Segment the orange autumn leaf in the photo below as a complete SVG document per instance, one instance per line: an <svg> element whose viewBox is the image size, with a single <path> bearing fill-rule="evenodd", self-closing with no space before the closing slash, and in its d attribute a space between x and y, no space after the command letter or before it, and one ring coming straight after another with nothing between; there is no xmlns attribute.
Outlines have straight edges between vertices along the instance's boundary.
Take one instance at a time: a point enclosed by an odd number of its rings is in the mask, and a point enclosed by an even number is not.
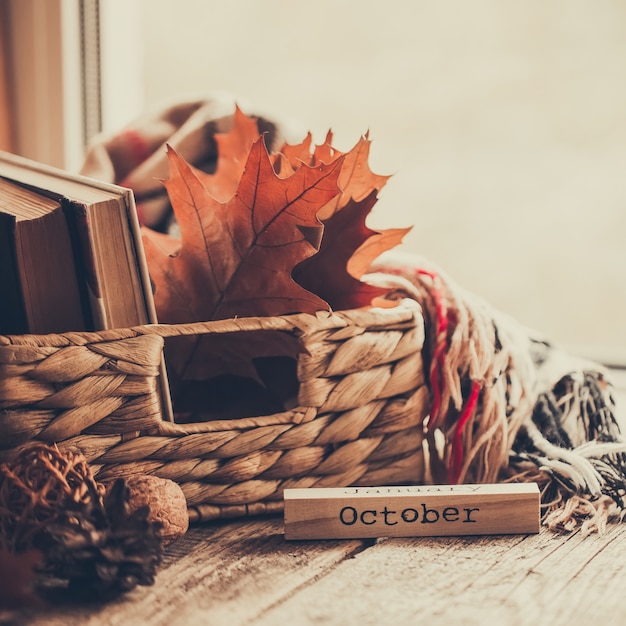
<svg viewBox="0 0 626 626"><path fill-rule="evenodd" d="M368 135L362 136L355 146L345 154L332 147L332 133L329 132L324 143L316 147L314 152L315 162L328 163L344 155L344 161L338 183L342 193L327 204L319 215L320 219L325 219L346 205L351 199L359 201L365 198L374 190L380 191L391 176L375 174L369 167L369 161L371 142Z"/></svg>
<svg viewBox="0 0 626 626"><path fill-rule="evenodd" d="M348 261L347 266L348 273L356 278L360 278L368 272L371 265L383 252L390 250L401 244L403 239L413 227L406 228L399 228L387 229L379 232L375 232L356 249Z"/></svg>
<svg viewBox="0 0 626 626"><path fill-rule="evenodd" d="M310 133L302 143L294 146L285 145L280 168L283 172L296 169L305 162L312 164L331 163L342 157L343 163L338 183L343 192L331 200L318 214L324 225L324 232L320 251L297 268L294 276L299 283L327 300L334 309L353 308L370 305L375 298L378 302L385 294L386 290L363 283L360 279L367 272L371 262L384 252L398 245L410 228L375 231L366 227L365 221L377 200L377 193L391 177L375 174L368 165L371 142L367 133L348 153L341 152L332 147L333 134L329 131L323 143L312 148L312 139Z"/></svg>
<svg viewBox="0 0 626 626"><path fill-rule="evenodd" d="M316 252L311 243L311 232L322 228L317 216L318 210L338 193L337 183L342 161L313 168L301 167L289 179L280 179L274 171L261 137L252 146L235 195L226 202L219 202L213 197L187 163L172 148L168 149L170 177L165 183L181 233L180 249L174 256L165 254L163 246L148 230L144 236L144 245L152 279L155 285L155 303L160 321L167 323L214 320L240 316L270 316L296 312L314 313L329 307L325 301L300 286L292 279L291 272L296 265Z"/></svg>
<svg viewBox="0 0 626 626"><path fill-rule="evenodd" d="M333 147L333 135L329 130L323 143L314 147L310 132L300 144L293 145L285 144L276 159L277 169L283 175L295 170L304 163L314 164L329 163L342 157L343 163L338 182L342 192L325 205L318 215L326 227L322 242L323 252L305 263L305 269L298 272L298 281L314 290L323 288L325 297L334 308L350 303L354 306L365 306L371 302L366 300L366 294L375 293L375 298L380 299L380 290L364 286L358 282L367 272L371 262L384 252L400 244L410 228L385 230L381 231L364 230L364 223L376 200L367 203L368 210L357 218L362 224L355 223L353 219L333 219L335 214L341 211L353 201L361 202L383 188L391 176L375 174L369 167L371 141L367 132L349 152L343 153ZM322 275L321 279L313 277L318 271ZM353 290L352 294L346 293L347 288ZM344 231L350 239L340 235ZM338 236L331 235L336 228Z"/></svg>
<svg viewBox="0 0 626 626"><path fill-rule="evenodd" d="M299 168L301 164L314 165L314 158L311 152L311 148L313 144L312 134L309 132L300 144L293 144L285 143L278 152L278 153L282 155L293 171Z"/></svg>
<svg viewBox="0 0 626 626"><path fill-rule="evenodd" d="M197 177L204 185L207 191L217 200L225 202L231 199L237 190L251 147L258 138L259 133L257 120L244 114L237 105L234 114L234 121L231 131L224 133L216 133L214 137L217 145L217 163L215 173L210 174L196 168L192 168Z"/></svg>
<svg viewBox="0 0 626 626"><path fill-rule="evenodd" d="M371 142L367 132L347 154L338 150L333 145L333 133L329 129L323 143L314 146L311 132L298 144L284 144L279 152L269 156L279 178L289 178L302 164L314 167L323 164L329 164L343 157L343 162L338 180L341 192L319 211L318 218L324 220L352 200L361 201L374 190L380 191L391 176L372 173L369 164ZM255 119L248 116L237 106L235 110L233 128L229 132L215 134L218 151L217 167L214 174L208 174L199 170L194 170L209 192L217 199L225 201L234 195L250 148L258 136L258 125ZM363 249L371 253L378 250L371 260L384 251L400 243L402 237L396 237L401 231L404 235L408 229L390 229L389 233L372 231L373 241ZM355 273L353 269L348 272L358 278L366 272ZM356 259L351 259L351 267L357 267ZM362 259L367 257L359 250L358 255Z"/></svg>
<svg viewBox="0 0 626 626"><path fill-rule="evenodd" d="M315 146L313 153L312 164L316 164L321 162L326 163L332 162L344 154L338 150L332 145L333 141L333 134L331 130L329 130L326 135L324 142ZM345 175L344 180L340 181L340 187L344 188L345 186ZM344 183L343 187L341 182Z"/></svg>
<svg viewBox="0 0 626 626"><path fill-rule="evenodd" d="M302 164L313 166L323 163L329 164L344 154L338 150L332 145L333 138L333 134L330 129L326 135L324 142L321 144L314 145L312 135L309 131L306 136L300 144L291 144L285 143L279 151L289 163L294 171Z"/></svg>
<svg viewBox="0 0 626 626"><path fill-rule="evenodd" d="M370 305L373 299L384 297L388 290L371 285L361 281L347 271L350 260L356 250L377 233L366 226L365 219L377 200L375 189L365 198L358 201L351 199L343 208L324 220L324 234L319 252L300 264L294 272L294 277L301 285L325 299L335 309L339 310L356 308Z"/></svg>
<svg viewBox="0 0 626 626"><path fill-rule="evenodd" d="M323 143L312 147L312 139L310 132L302 143L295 145L285 144L280 151L283 157L281 164L283 171L287 171L287 163L294 172L302 164L318 165L322 163L329 164L341 158L343 163L337 185L341 188L341 194L331 200L322 210L319 215L320 219L325 219L344 206L352 199L359 201L365 198L374 190L380 191L391 176L374 174L369 166L369 161L371 142L368 134L362 136L355 146L345 154L332 146L333 136L329 130Z"/></svg>
<svg viewBox="0 0 626 626"><path fill-rule="evenodd" d="M338 183L342 191L341 196L334 199L325 207L324 211L329 211L329 205L334 207L333 212L346 205L350 198L359 201L370 195L373 190L380 191L391 177L387 175L378 175L371 171L368 161L370 153L371 141L366 133L359 141L345 156L344 162ZM321 214L320 218L325 217Z"/></svg>

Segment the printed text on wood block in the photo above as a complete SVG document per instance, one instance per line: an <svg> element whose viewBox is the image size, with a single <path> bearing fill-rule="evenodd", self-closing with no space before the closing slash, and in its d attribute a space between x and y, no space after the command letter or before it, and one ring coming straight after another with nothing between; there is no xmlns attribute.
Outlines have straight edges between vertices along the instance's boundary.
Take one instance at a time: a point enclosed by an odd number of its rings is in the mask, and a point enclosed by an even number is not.
<svg viewBox="0 0 626 626"><path fill-rule="evenodd" d="M284 491L284 521L285 539L323 539L462 535L517 534L538 533L540 524L540 495L536 483L507 484L406 486L288 489Z"/></svg>

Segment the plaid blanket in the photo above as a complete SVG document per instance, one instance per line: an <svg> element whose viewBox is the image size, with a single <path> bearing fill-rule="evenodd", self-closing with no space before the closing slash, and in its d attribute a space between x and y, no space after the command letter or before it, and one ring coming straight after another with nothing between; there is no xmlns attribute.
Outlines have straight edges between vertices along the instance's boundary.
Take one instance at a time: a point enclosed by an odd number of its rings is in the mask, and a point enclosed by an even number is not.
<svg viewBox="0 0 626 626"><path fill-rule="evenodd" d="M215 92L204 98L171 101L160 104L124 128L110 135L101 135L94 138L89 146L80 172L93 178L122 185L133 190L141 223L164 233L173 227L172 212L166 192L161 180L166 179L169 173L166 152L166 143L179 153L185 160L201 170L211 173L215 170L217 159L217 146L214 138L216 133L229 131L233 124L233 113L237 102L230 94ZM292 142L301 141L305 134L304 130L297 122L283 120L279 122L261 112L246 107L246 113L257 119L259 132L264 133L268 150L276 149L286 141Z"/></svg>

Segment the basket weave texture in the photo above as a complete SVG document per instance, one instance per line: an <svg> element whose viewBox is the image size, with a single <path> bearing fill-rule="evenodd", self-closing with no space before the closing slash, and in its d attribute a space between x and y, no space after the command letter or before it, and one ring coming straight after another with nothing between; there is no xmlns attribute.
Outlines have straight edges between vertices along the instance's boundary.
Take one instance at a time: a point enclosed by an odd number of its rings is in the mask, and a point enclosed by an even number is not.
<svg viewBox="0 0 626 626"><path fill-rule="evenodd" d="M300 314L262 318L245 318L179 325L147 325L126 329L46 335L0 336L0 462L35 440L83 453L100 482L142 472L178 481L186 496L192 521L278 512L282 509L282 492L284 488L419 483L424 477L422 424L430 402L422 365L424 326L420 305L409 299L392 308L369 308L314 315ZM296 408L268 415L180 424L164 419L160 400L159 369L166 337L253 332L284 332L296 338L302 348L296 364L299 389Z"/></svg>

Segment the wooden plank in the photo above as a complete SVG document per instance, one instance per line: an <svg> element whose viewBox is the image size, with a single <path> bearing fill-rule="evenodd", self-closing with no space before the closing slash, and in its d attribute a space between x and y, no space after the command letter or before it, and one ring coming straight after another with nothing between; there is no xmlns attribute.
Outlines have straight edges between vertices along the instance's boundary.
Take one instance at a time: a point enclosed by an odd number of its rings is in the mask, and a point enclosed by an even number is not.
<svg viewBox="0 0 626 626"><path fill-rule="evenodd" d="M191 530L167 550L166 558L153 586L137 588L119 600L100 606L49 606L23 614L24 623L42 626L98 626L107 624L164 626L202 624L244 624L314 580L324 575L339 563L362 550L366 544L357 540L295 545L285 542L282 533L282 519L273 519L207 524Z"/></svg>
<svg viewBox="0 0 626 626"><path fill-rule="evenodd" d="M574 626L596 623L603 626L623 624L626 611L626 597L623 593L623 578L626 573L626 526L616 525L604 536L561 535L544 530L539 535L521 536L405 539L393 538L382 540L350 561L342 563L327 576L295 594L285 602L267 612L254 622L255 626L296 623L300 626L311 624L344 625L435 623L439 626L496 624Z"/></svg>
<svg viewBox="0 0 626 626"><path fill-rule="evenodd" d="M154 587L138 589L121 600L101 607L53 607L24 615L24 623L53 626L85 624L89 626L139 623L147 625L246 624L261 626L280 624L359 624L414 623L414 619L430 620L442 626L464 624L509 623L519 625L583 626L595 619L604 625L621 624L626 605L621 585L626 568L626 526L612 526L605 536L558 535L545 530L534 536L386 539L364 550L365 545L356 541L284 542L279 521L275 520L211 525L191 531L187 537L172 546Z"/></svg>
<svg viewBox="0 0 626 626"><path fill-rule="evenodd" d="M540 492L535 483L508 484L405 486L289 489L284 491L285 507L284 514L286 539L319 539L397 537L539 533L540 524Z"/></svg>
<svg viewBox="0 0 626 626"><path fill-rule="evenodd" d="M544 529L537 535L428 538L390 538L368 543L355 540L285 542L281 518L214 523L198 526L168 549L165 562L153 587L141 587L117 601L100 607L52 606L22 613L13 623L46 626L100 626L138 624L149 626L189 626L209 624L272 626L279 624L367 625L433 623L441 626L503 623L521 626L586 626L590 623L603 626L622 625L626 611L626 597L622 590L626 567L626 525L610 525L606 535L557 534ZM626 407L626 394L618 393L619 408Z"/></svg>

